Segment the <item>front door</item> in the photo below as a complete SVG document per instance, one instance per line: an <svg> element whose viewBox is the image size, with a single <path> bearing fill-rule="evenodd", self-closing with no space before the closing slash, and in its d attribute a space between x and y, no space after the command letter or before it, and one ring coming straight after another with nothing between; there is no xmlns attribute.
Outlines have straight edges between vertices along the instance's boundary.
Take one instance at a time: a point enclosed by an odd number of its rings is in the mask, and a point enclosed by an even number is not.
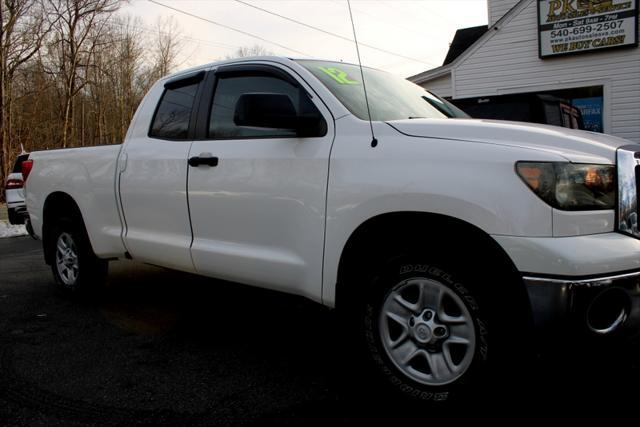
<svg viewBox="0 0 640 427"><path fill-rule="evenodd" d="M200 158L189 168L188 195L193 233L192 258L197 272L211 276L304 295L318 300L321 295L326 196L330 150L334 134L333 120L329 112L305 83L292 77L285 69L262 65L236 66L216 70L214 95L210 98L203 139L192 142L189 158ZM296 131L235 125L236 103L242 94L265 94L288 95L298 113L320 112L326 121L326 130L313 137L298 137Z"/></svg>

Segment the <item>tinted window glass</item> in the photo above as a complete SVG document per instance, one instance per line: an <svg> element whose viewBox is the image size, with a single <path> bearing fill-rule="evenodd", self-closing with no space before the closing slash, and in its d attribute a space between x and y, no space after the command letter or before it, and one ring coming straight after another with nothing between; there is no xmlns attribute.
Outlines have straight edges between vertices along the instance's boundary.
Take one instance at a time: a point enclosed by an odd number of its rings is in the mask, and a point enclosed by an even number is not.
<svg viewBox="0 0 640 427"><path fill-rule="evenodd" d="M544 105L544 109L546 117L546 123L552 125L559 126L563 126L562 118L559 105L545 102Z"/></svg>
<svg viewBox="0 0 640 427"><path fill-rule="evenodd" d="M262 128L245 126L239 126L234 123L234 116L237 102L241 95L258 93L279 94L289 97L298 115L318 111L303 90L279 78L266 75L242 75L224 77L220 78L217 83L210 115L208 134L210 138L277 137L296 137L295 130L285 129Z"/></svg>
<svg viewBox="0 0 640 427"><path fill-rule="evenodd" d="M462 109L472 117L482 119L493 119L517 121L537 122L532 115L531 106L528 102L518 102L507 100L503 101L499 100L495 102L478 103L474 99L473 103L461 103Z"/></svg>
<svg viewBox="0 0 640 427"><path fill-rule="evenodd" d="M189 125L190 119L198 84L194 83L180 87L175 87L166 89L159 103L149 136L154 137L178 140L186 140L188 136Z"/></svg>
<svg viewBox="0 0 640 427"><path fill-rule="evenodd" d="M29 155L27 154L23 154L25 155L19 155L16 159L12 172L13 173L20 173L22 169L22 162L28 159Z"/></svg>

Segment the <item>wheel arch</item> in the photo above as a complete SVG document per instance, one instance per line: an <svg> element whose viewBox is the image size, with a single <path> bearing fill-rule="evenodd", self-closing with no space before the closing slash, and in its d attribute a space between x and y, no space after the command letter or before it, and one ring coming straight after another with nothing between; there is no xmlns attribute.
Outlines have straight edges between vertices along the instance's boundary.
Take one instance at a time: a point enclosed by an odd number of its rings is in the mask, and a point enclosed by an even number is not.
<svg viewBox="0 0 640 427"><path fill-rule="evenodd" d="M363 284L354 279L354 273L366 270L365 263L371 265L384 261L386 247L408 243L409 239L417 234L447 245L449 250L460 250L461 254L482 254L482 259L488 261L495 270L506 276L506 282L514 285L497 289L486 289L481 292L493 292L506 293L505 297L513 298L522 306L524 321L529 322L531 315L531 306L524 282L514 263L501 246L487 233L476 226L460 219L441 214L408 211L381 214L367 220L358 226L349 237L342 251L338 265L335 306L339 311L349 306L361 293Z"/></svg>
<svg viewBox="0 0 640 427"><path fill-rule="evenodd" d="M48 195L43 205L43 216L42 237L44 250L45 262L50 265L52 263L51 254L46 248L51 244L51 233L56 221L62 218L67 218L78 223L86 235L86 228L81 211L77 203L72 196L65 192L57 191Z"/></svg>

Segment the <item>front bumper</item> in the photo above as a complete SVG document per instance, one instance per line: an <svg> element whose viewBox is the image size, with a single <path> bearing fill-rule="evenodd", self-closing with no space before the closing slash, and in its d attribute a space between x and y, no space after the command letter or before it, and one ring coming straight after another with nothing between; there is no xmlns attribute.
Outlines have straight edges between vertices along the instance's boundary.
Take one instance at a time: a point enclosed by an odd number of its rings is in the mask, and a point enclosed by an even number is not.
<svg viewBox="0 0 640 427"><path fill-rule="evenodd" d="M583 278L618 274L619 272L640 271L640 239L613 232L607 233L567 237L522 237L493 235L493 237L509 256L518 270L527 276Z"/></svg>
<svg viewBox="0 0 640 427"><path fill-rule="evenodd" d="M556 278L536 276L523 276L531 305L534 326L537 331L560 330L568 327L574 330L581 330L598 335L606 335L616 332L626 332L632 335L636 335L640 326L640 271L618 273L585 278Z"/></svg>
<svg viewBox="0 0 640 427"><path fill-rule="evenodd" d="M537 330L559 329L568 325L608 333L607 321L601 321L599 327L590 327L589 316L599 316L598 312L612 307L610 313L605 313L608 321L614 322L625 307L624 321L612 329L640 330L640 240L617 232L568 237L528 237L494 236L522 274L530 299L534 325Z"/></svg>

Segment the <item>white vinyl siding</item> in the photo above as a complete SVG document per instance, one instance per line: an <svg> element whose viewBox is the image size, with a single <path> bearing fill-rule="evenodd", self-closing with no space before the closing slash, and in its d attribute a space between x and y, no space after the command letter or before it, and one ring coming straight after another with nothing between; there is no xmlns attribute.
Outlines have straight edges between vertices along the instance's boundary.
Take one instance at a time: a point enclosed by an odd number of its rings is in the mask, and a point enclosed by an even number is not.
<svg viewBox="0 0 640 427"><path fill-rule="evenodd" d="M489 26L492 26L497 21L505 15L519 0L488 0L489 22Z"/></svg>
<svg viewBox="0 0 640 427"><path fill-rule="evenodd" d="M441 97L452 97L451 75L449 74L444 75L420 84L424 88L429 91Z"/></svg>
<svg viewBox="0 0 640 427"><path fill-rule="evenodd" d="M455 88L454 99L494 95L591 86L603 86L605 96L603 118L606 133L640 142L640 47L587 53L541 60L538 56L537 23L537 6L535 0L525 0L519 13L503 24L489 39L479 44L453 64L454 84L449 83L449 88ZM505 14L517 1L491 1L490 13L506 7ZM431 87L433 82L422 82L423 87ZM507 8L506 3L514 3ZM436 82L439 87L443 82Z"/></svg>

